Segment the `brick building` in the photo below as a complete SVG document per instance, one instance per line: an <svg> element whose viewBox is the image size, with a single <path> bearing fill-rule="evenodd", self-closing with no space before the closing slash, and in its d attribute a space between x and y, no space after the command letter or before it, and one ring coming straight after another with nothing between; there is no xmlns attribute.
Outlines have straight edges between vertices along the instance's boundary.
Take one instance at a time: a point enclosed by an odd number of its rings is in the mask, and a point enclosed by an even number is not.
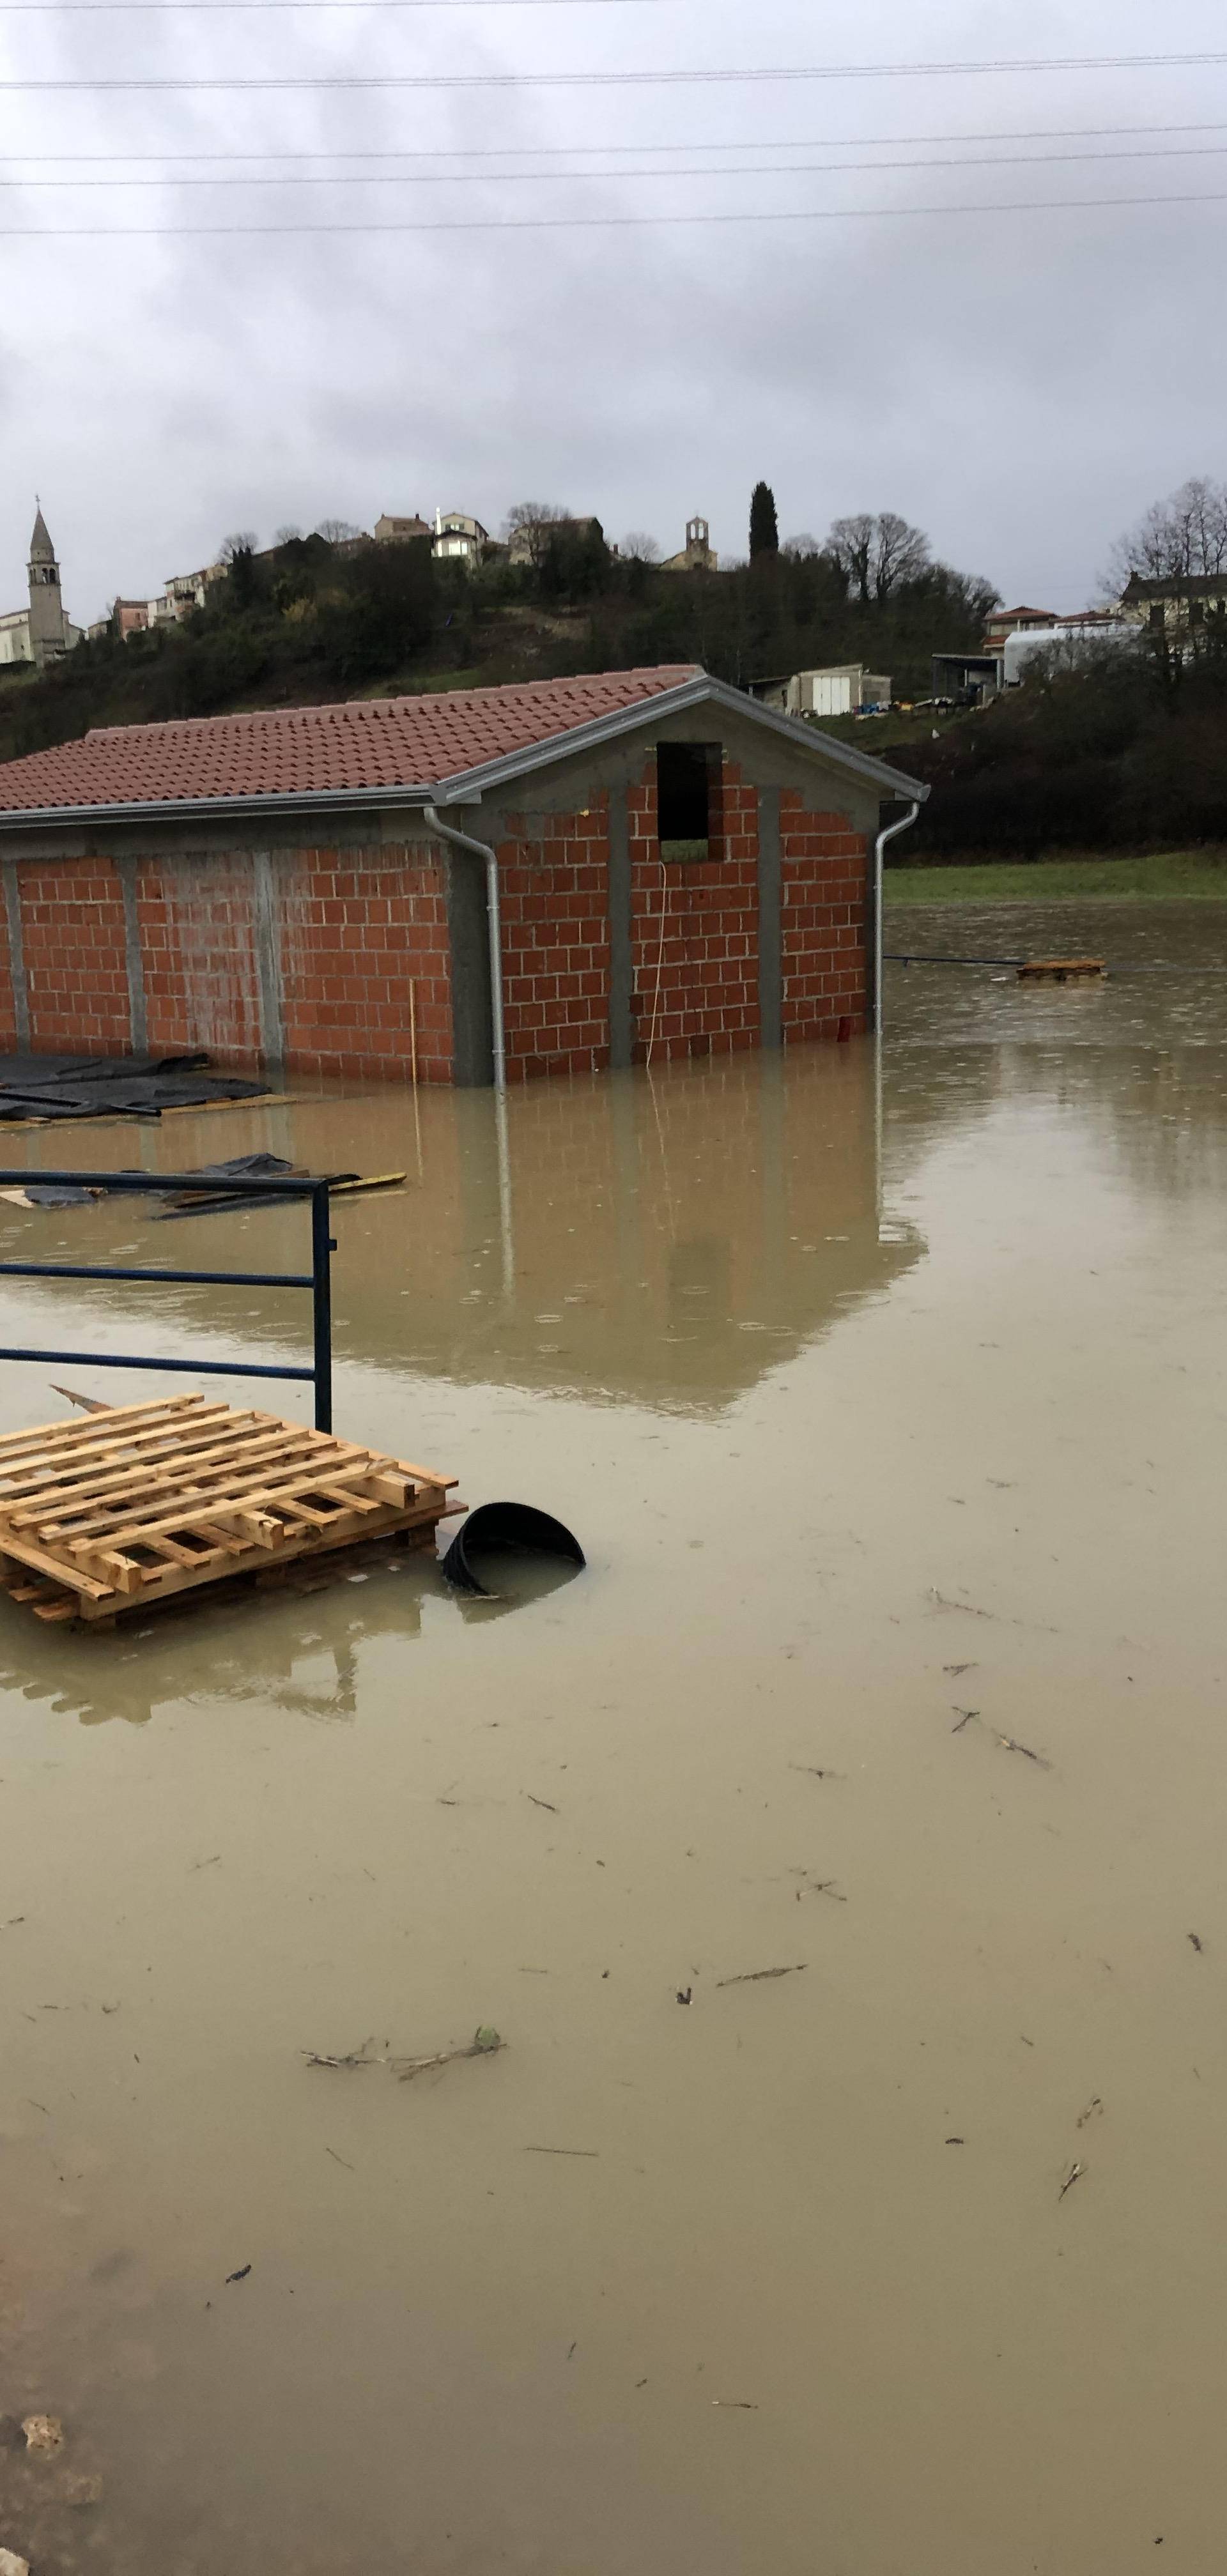
<svg viewBox="0 0 1227 2576"><path fill-rule="evenodd" d="M0 766L0 1047L102 1054L206 1047L223 1064L403 1080L414 1031L420 1079L473 1085L492 1080L495 981L489 933L492 877L501 918L497 949L508 1079L793 1043L864 1026L872 1001L872 841L883 800L923 793L882 763L762 707L690 665L489 689L112 729Z"/></svg>

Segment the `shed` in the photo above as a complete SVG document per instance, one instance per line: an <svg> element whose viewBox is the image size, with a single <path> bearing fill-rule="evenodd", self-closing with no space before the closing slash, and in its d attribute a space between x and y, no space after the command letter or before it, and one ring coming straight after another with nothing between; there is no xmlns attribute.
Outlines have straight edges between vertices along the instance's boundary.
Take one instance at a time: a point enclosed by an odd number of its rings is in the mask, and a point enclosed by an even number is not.
<svg viewBox="0 0 1227 2576"><path fill-rule="evenodd" d="M852 714L891 705L892 685L890 676L870 673L860 664L817 667L795 673L788 678L768 680L753 684L753 695L778 712L820 718Z"/></svg>
<svg viewBox="0 0 1227 2576"><path fill-rule="evenodd" d="M413 1054L419 1079L477 1085L493 1079L493 996L501 988L508 1079L795 1043L864 1027L872 1010L873 844L883 801L926 795L905 774L764 707L695 666L664 666L528 684L115 728L0 766L0 1046L104 1054L204 1047L226 1065L404 1080ZM496 984L489 936L491 887L497 892Z"/></svg>

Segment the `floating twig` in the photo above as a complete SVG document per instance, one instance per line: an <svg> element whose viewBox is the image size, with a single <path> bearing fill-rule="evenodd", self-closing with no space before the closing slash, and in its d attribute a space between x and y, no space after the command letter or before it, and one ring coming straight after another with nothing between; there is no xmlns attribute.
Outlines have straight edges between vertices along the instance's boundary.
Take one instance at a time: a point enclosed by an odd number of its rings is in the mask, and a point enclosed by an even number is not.
<svg viewBox="0 0 1227 2576"><path fill-rule="evenodd" d="M219 1853L197 1861L190 1865L189 1874L220 1862L223 1856Z"/></svg>
<svg viewBox="0 0 1227 2576"><path fill-rule="evenodd" d="M557 1815L558 1810L555 1805L536 1796L532 1793L525 1793L531 1803L540 1808Z"/></svg>
<svg viewBox="0 0 1227 2576"><path fill-rule="evenodd" d="M1194 1932L1190 1932L1187 1937L1194 1950L1200 1955L1204 1950L1204 1945L1200 1936ZM15 1918L19 1920L23 1918Z"/></svg>
<svg viewBox="0 0 1227 2576"><path fill-rule="evenodd" d="M1083 2129L1095 2115L1102 2112L1103 2106L1101 2097L1095 2096L1090 2101L1078 2118L1076 2124L1077 2128Z"/></svg>
<svg viewBox="0 0 1227 2576"><path fill-rule="evenodd" d="M345 2169L352 2172L356 2170L354 2166L341 2157L338 2152L325 2145L325 2153Z"/></svg>
<svg viewBox="0 0 1227 2576"><path fill-rule="evenodd" d="M711 2401L713 2408L725 2411L759 2411L758 2403L750 2401L731 2401L715 2400Z"/></svg>
<svg viewBox="0 0 1227 2576"><path fill-rule="evenodd" d="M726 1979L716 1981L718 1990L747 1983L775 1980L804 1970L809 1963L794 1963L752 1972L743 1972Z"/></svg>
<svg viewBox="0 0 1227 2576"><path fill-rule="evenodd" d="M1062 2184L1058 2197L1059 2201L1063 2199L1067 2192L1084 2173L1086 2169L1081 2161L1075 2161L1069 2173Z"/></svg>
<svg viewBox="0 0 1227 2576"><path fill-rule="evenodd" d="M388 2063L399 2081L407 2081L422 2073L441 2068L455 2061L496 2054L507 2045L492 2026L484 2025L478 2027L470 2043L423 2057L408 2059L387 2059Z"/></svg>
<svg viewBox="0 0 1227 2576"><path fill-rule="evenodd" d="M374 2047L373 2039L368 2039L358 2049L342 2055L331 2055L305 2050L301 2053L309 2065L332 2069L349 2069L389 2063L387 2058L372 2054Z"/></svg>
<svg viewBox="0 0 1227 2576"><path fill-rule="evenodd" d="M1014 1753L1021 1754L1039 1767L1049 1771L1052 1767L1051 1762L1045 1757L1009 1735L999 1734L997 1739L1002 1748Z"/></svg>
<svg viewBox="0 0 1227 2576"><path fill-rule="evenodd" d="M529 2144L522 2150L529 2153L595 2160L599 2159L600 2151L541 2144Z"/></svg>
<svg viewBox="0 0 1227 2576"><path fill-rule="evenodd" d="M226 2276L226 2286L241 2281L248 2277L253 2266L249 2263Z"/></svg>
<svg viewBox="0 0 1227 2576"><path fill-rule="evenodd" d="M842 1778L843 1775L831 1769L799 1763L791 1762L788 1766L792 1771L822 1780Z"/></svg>
<svg viewBox="0 0 1227 2576"><path fill-rule="evenodd" d="M958 1611L987 1620L993 1619L998 1615L967 1602L955 1600L943 1595L936 1587L929 1587L930 1597L936 1606L950 1610Z"/></svg>
<svg viewBox="0 0 1227 2576"><path fill-rule="evenodd" d="M957 1722L951 1731L955 1733L961 1732L968 1723L980 1719L981 1712L976 1709L959 1709L956 1703Z"/></svg>

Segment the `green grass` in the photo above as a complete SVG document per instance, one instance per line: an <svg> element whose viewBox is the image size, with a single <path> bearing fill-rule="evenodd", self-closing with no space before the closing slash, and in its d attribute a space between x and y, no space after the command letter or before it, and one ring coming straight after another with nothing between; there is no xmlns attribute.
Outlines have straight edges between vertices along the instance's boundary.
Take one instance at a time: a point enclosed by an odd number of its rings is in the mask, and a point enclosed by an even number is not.
<svg viewBox="0 0 1227 2576"><path fill-rule="evenodd" d="M959 866L888 866L885 889L888 908L911 903L961 904L1146 899L1227 901L1227 849L1205 849L1104 858L1072 856L1033 862L996 862Z"/></svg>

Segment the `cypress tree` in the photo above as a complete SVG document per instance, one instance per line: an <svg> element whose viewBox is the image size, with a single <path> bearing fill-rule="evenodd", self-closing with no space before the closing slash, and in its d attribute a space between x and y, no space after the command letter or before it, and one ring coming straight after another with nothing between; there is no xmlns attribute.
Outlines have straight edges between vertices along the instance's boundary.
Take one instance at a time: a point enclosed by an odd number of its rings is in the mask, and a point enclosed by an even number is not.
<svg viewBox="0 0 1227 2576"><path fill-rule="evenodd" d="M755 486L751 497L749 527L749 553L752 560L763 554L778 554L779 546L776 507L772 488L761 479Z"/></svg>

